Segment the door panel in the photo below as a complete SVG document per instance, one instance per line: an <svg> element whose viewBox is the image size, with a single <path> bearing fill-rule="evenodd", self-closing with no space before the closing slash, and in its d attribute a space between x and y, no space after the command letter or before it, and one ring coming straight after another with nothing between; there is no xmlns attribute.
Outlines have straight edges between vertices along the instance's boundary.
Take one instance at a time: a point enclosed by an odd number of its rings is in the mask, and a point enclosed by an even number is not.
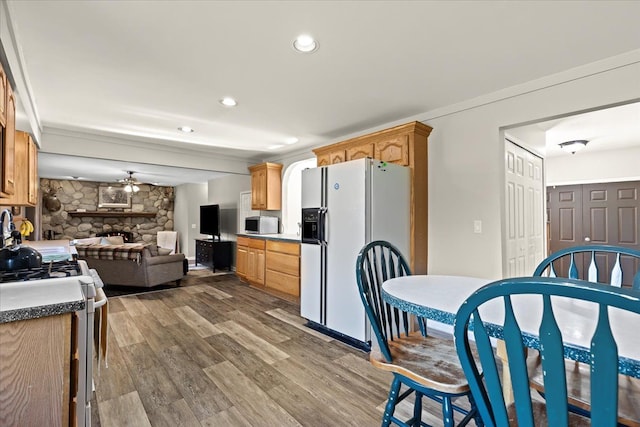
<svg viewBox="0 0 640 427"><path fill-rule="evenodd" d="M640 180L631 182L605 183L551 187L547 188L550 225L550 253L572 246L588 244L603 244L629 247L640 250ZM595 259L599 267L598 280L604 283L610 282L610 272L616 262L615 255L606 256L602 254L602 259ZM638 261L622 256L620 261L623 271L637 271L640 266ZM576 260L580 275L587 270L591 261L590 257L585 256ZM632 275L624 274L623 279L623 286L631 286ZM562 265L557 275L565 275L569 265Z"/></svg>
<svg viewBox="0 0 640 427"><path fill-rule="evenodd" d="M534 270L536 265L544 258L543 217L543 204L542 159L505 139L505 179L506 227L506 277L526 276L531 274Z"/></svg>

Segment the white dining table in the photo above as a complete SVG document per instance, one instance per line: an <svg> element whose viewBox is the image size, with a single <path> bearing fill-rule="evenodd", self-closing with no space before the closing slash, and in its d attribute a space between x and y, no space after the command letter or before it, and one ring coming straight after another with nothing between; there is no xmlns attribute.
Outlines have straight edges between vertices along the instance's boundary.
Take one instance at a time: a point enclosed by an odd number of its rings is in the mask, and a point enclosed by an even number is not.
<svg viewBox="0 0 640 427"><path fill-rule="evenodd" d="M382 287L382 295L384 300L393 306L418 316L452 325L459 307L471 294L492 281L485 279L457 276L429 275L414 275L387 280ZM593 303L561 297L552 297L552 303L557 321L562 334L565 348L565 357L588 363L590 342L597 320L597 305ZM616 309L609 309L611 328L618 346L619 358L619 372L640 379L640 315ZM514 310L523 334L523 340L526 346L535 349L539 349L538 332L542 310L542 298L535 295L516 295L511 298ZM480 315L487 328L490 335L496 338L502 338L502 324L504 317L504 310L501 300L493 300L480 310Z"/></svg>

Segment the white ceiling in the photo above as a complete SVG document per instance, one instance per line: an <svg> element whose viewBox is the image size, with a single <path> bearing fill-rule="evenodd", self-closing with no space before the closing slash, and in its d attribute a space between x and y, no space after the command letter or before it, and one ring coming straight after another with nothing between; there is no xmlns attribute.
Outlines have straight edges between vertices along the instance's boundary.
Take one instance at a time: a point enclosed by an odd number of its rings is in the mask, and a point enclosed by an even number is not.
<svg viewBox="0 0 640 427"><path fill-rule="evenodd" d="M335 138L422 113L640 48L640 2L590 1L549 2L527 1L304 1L31 1L9 1L12 22L41 126L156 139L189 149L194 144L216 150L238 150L236 156L267 157L332 142ZM293 39L302 32L316 36L321 46L314 54L302 54L292 50ZM234 96L240 104L234 108L222 107L217 101L224 96ZM47 156L42 159L39 173L44 177L54 173ZM187 124L197 131L183 135L175 128ZM290 136L301 140L296 144L283 144ZM42 152L47 152L46 138L41 143ZM119 170L141 169L132 165Z"/></svg>

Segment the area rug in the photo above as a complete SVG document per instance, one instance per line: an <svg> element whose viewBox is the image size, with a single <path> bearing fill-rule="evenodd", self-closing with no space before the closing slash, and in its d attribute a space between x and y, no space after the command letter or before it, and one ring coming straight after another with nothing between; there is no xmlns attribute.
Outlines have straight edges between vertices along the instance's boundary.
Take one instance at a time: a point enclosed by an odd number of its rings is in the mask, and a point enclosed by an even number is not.
<svg viewBox="0 0 640 427"><path fill-rule="evenodd" d="M232 271L219 271L214 273L208 268L197 268L193 269L190 269L186 276L181 281L179 286L172 282L167 283L148 288L146 287L124 286L110 285L106 284L104 287L104 291L107 297L111 298L158 291L196 285L206 281L210 281L211 276L212 277L231 275L236 274Z"/></svg>

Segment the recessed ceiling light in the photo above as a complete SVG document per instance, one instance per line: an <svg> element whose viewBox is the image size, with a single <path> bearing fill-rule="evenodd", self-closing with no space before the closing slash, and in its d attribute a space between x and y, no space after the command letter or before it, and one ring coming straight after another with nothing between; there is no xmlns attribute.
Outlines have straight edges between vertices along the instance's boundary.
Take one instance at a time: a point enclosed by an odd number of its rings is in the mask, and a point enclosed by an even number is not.
<svg viewBox="0 0 640 427"><path fill-rule="evenodd" d="M299 140L298 138L294 137L290 137L285 140L285 143L288 144L288 145L297 143Z"/></svg>
<svg viewBox="0 0 640 427"><path fill-rule="evenodd" d="M178 127L178 131L179 130L185 133L190 133L194 132L194 129L188 126L180 126L182 127Z"/></svg>
<svg viewBox="0 0 640 427"><path fill-rule="evenodd" d="M280 148L281 148L285 145L279 144L278 145L274 145L267 147L267 149L272 150Z"/></svg>
<svg viewBox="0 0 640 427"><path fill-rule="evenodd" d="M313 52L317 50L319 46L318 42L311 36L306 34L298 36L295 40L293 44L294 49L300 52L305 53L309 53Z"/></svg>
<svg viewBox="0 0 640 427"><path fill-rule="evenodd" d="M219 101L222 105L230 107L233 107L237 105L237 101L234 99L230 97L224 97Z"/></svg>

